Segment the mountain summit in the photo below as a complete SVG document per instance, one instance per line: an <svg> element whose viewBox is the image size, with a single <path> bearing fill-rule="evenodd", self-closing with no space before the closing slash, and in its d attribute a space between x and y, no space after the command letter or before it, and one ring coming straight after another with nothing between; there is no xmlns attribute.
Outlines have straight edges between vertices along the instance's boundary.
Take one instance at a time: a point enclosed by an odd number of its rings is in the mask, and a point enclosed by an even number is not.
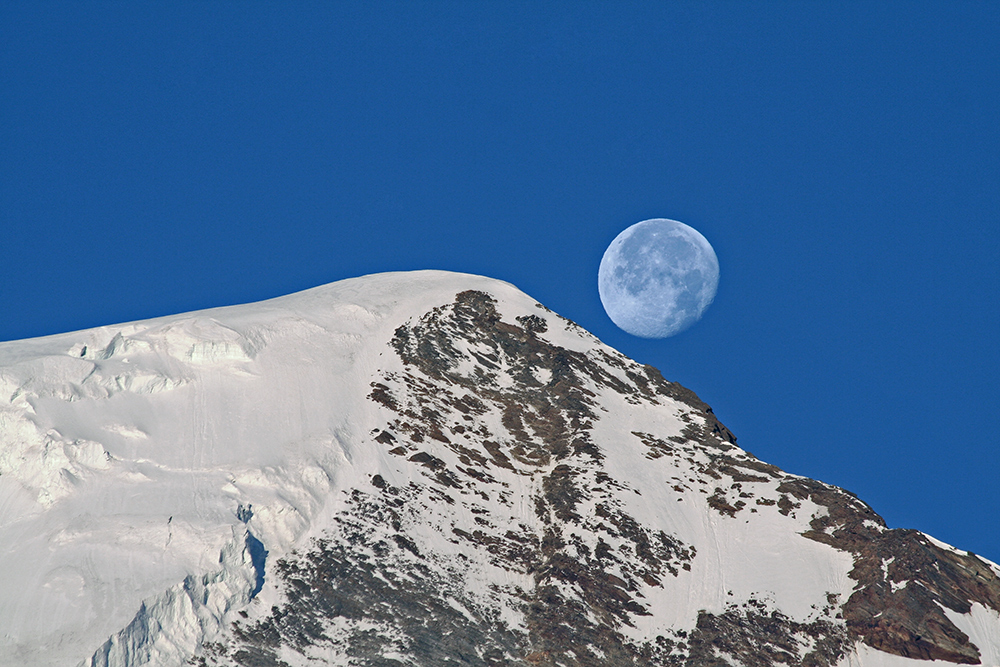
<svg viewBox="0 0 1000 667"><path fill-rule="evenodd" d="M420 666L804 666L899 667L932 664L1000 664L1000 567L914 530L891 530L868 505L842 489L788 473L751 456L694 393L629 359L506 283L470 275L427 271L356 278L266 301L0 345L0 664L39 667L171 665L295 667L309 665Z"/></svg>

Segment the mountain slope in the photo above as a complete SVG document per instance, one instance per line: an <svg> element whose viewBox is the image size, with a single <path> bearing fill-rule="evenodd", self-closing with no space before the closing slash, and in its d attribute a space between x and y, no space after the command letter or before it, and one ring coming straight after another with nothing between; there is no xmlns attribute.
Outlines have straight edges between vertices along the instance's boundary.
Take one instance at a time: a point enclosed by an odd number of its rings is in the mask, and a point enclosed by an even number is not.
<svg viewBox="0 0 1000 667"><path fill-rule="evenodd" d="M890 530L872 509L846 491L781 471L749 455L696 395L616 352L503 282L460 274L421 272L367 276L265 302L0 345L0 432L0 544L11 545L0 557L0 664L199 665L819 665L1000 664L1000 568L914 531Z"/></svg>

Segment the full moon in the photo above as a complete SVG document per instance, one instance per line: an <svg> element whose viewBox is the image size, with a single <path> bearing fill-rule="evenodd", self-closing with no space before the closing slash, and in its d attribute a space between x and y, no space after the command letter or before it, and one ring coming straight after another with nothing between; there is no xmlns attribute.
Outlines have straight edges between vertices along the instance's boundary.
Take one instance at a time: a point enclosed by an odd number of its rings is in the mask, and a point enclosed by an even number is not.
<svg viewBox="0 0 1000 667"><path fill-rule="evenodd" d="M599 268L598 283L600 298L607 314L618 327L635 336L652 339L669 337L687 329L699 320L716 295L719 277L719 263L712 246L698 231L680 222L666 219L651 219L634 224L619 234L605 251Z"/></svg>

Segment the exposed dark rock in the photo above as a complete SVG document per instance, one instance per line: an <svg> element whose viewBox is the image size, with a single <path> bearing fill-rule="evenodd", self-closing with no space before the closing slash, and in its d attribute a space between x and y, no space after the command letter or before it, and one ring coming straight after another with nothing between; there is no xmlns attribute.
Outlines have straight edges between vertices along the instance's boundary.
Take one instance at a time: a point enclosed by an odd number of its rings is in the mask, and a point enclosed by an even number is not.
<svg viewBox="0 0 1000 667"><path fill-rule="evenodd" d="M980 652L944 613L944 607L959 613L969 613L973 601L1000 612L1000 580L995 571L972 554L963 554L937 546L919 531L886 528L884 520L867 505L848 492L808 479L798 478L782 483L777 489L800 499L808 499L827 510L825 514L813 518L804 536L854 554L855 564L850 576L858 582L856 590L844 604L843 615L849 630L867 644L882 651L908 657L968 664L980 664Z"/></svg>
<svg viewBox="0 0 1000 667"><path fill-rule="evenodd" d="M832 667L843 657L852 643L844 627L829 617L830 609L825 617L806 623L795 622L777 610L770 609L762 602L752 599L741 606L730 606L723 614L715 615L702 611L699 615L696 628L689 638L690 655L684 663L685 667L719 667L733 665L745 667L772 667L779 664L791 667Z"/></svg>
<svg viewBox="0 0 1000 667"><path fill-rule="evenodd" d="M729 504L727 500L723 489L717 487L712 495L707 498L708 505L722 514L733 517L747 504L743 501L737 501L733 504Z"/></svg>

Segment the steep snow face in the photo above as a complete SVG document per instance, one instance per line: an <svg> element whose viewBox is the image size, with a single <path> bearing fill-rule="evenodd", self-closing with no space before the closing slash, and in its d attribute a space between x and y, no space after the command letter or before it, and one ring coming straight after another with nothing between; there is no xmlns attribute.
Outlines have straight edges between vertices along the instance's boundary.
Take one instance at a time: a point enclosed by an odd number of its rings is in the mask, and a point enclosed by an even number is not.
<svg viewBox="0 0 1000 667"><path fill-rule="evenodd" d="M735 439L694 394L611 349L509 285L483 277L431 271L367 276L264 302L0 345L0 664L46 665L347 665L719 665L903 665L919 659L989 665L1000 655L1000 569L913 531L890 531L871 509L844 491L780 471L737 448Z"/></svg>

